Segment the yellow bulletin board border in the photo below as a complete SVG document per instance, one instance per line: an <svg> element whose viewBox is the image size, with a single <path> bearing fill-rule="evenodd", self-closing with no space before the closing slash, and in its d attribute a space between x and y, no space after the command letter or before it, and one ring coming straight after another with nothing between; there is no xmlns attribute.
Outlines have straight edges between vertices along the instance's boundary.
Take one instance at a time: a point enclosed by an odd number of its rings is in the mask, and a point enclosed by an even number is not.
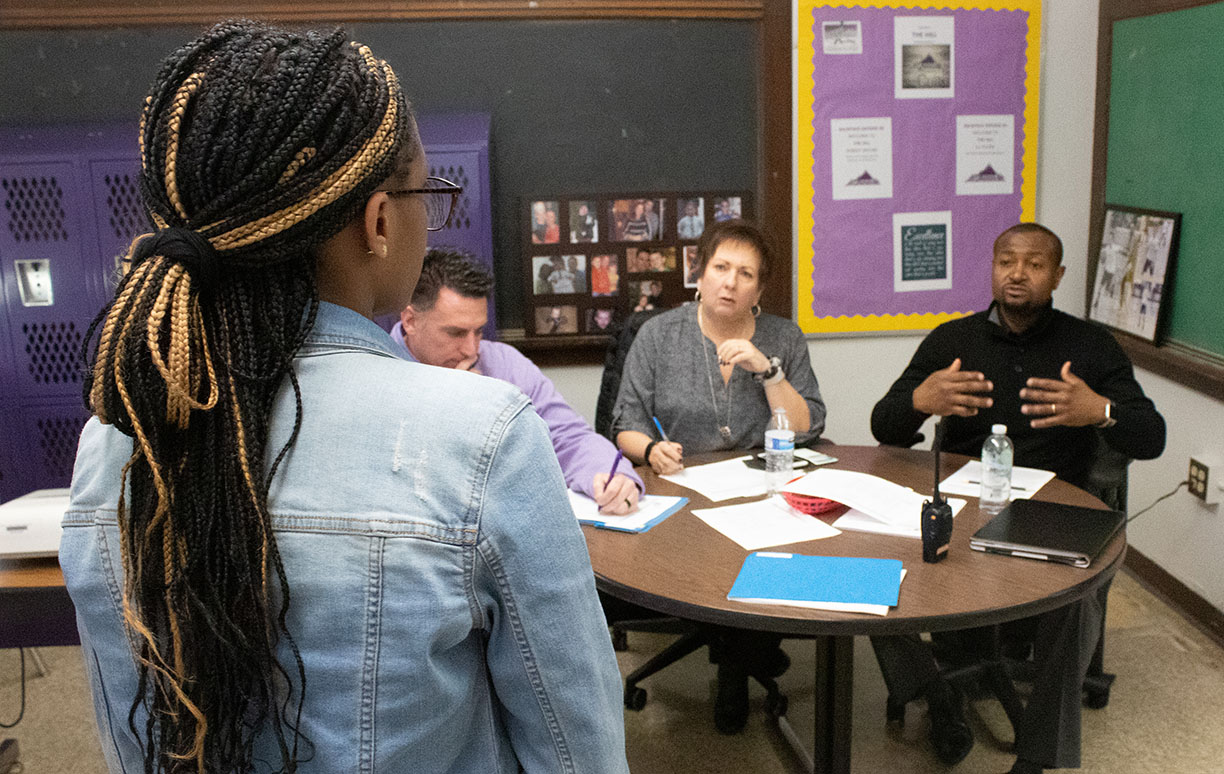
<svg viewBox="0 0 1224 774"><path fill-rule="evenodd" d="M936 313L819 316L813 311L814 291L813 272L803 267L811 267L815 259L815 249L811 237L815 224L814 204L811 194L814 184L814 129L815 107L812 96L815 85L814 61L816 38L812 16L814 9L850 7L907 10L976 10L1023 11L1028 12L1021 161L1021 220L1035 220L1037 134L1038 126L1042 0L956 0L864 3L796 1L796 52L795 166L796 204L795 231L797 242L795 252L798 268L797 322L804 333L825 334L850 333L877 333L928 330L946 321L971 314L979 310Z"/></svg>

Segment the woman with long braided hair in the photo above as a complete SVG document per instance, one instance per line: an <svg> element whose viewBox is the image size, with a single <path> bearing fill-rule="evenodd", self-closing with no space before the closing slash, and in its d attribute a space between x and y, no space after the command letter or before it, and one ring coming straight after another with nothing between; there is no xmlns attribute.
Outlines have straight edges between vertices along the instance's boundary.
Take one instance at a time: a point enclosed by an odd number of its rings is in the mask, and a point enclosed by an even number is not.
<svg viewBox="0 0 1224 774"><path fill-rule="evenodd" d="M152 231L133 242L119 288L91 331L86 401L95 415L82 434L60 556L78 621L107 762L112 772L625 771L619 680L585 551L545 429L522 394L496 381L399 360L371 318L406 305L422 266L426 229L445 226L456 189L430 177L409 107L391 67L339 31L296 33L253 22L224 22L166 59L141 114L142 192Z"/></svg>

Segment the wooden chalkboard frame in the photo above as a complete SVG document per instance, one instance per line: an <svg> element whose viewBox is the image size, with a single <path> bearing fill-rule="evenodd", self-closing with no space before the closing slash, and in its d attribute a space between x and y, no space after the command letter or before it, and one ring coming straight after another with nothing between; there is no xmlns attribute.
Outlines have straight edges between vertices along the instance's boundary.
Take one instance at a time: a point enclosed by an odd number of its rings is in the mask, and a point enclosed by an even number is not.
<svg viewBox="0 0 1224 774"><path fill-rule="evenodd" d="M1096 273L1105 213L1106 169L1108 151L1111 67L1113 52L1113 26L1116 21L1205 6L1219 0L1102 0L1099 14L1097 85L1096 93L1090 229L1085 296L1085 308L1089 308ZM1117 330L1114 335L1135 364L1219 400L1224 400L1224 358L1172 341L1158 345Z"/></svg>

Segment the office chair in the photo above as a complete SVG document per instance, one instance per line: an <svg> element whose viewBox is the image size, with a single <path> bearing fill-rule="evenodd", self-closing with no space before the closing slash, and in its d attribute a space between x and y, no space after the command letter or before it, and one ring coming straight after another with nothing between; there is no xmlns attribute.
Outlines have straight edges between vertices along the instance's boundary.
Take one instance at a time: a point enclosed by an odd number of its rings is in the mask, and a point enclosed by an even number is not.
<svg viewBox="0 0 1224 774"><path fill-rule="evenodd" d="M941 677L970 694L974 685L984 688L997 697L1014 729L1022 707L1014 686L1014 682L1031 682L1036 672L1031 641L1020 645L1003 642L1001 625L974 631L978 641L970 654L950 641L940 648L939 637L935 638L936 659L941 663ZM1127 507L1128 467L1131 460L1107 444L1098 431L1092 466L1082 488L1095 496L1111 508L1125 512ZM1106 603L1111 582L1106 582L1098 592L1102 610L1101 630L1083 684L1083 705L1091 709L1101 709L1108 705L1115 675L1104 671L1103 659L1104 653ZM905 706L889 697L886 704L886 716L889 722L903 722ZM923 440L920 433L909 445Z"/></svg>
<svg viewBox="0 0 1224 774"><path fill-rule="evenodd" d="M613 414L622 376L624 364L633 341L641 327L647 320L666 310L662 308L632 313L612 334L612 339L607 348L596 409L595 422L595 431L606 437L615 444L616 440L612 428Z"/></svg>
<svg viewBox="0 0 1224 774"><path fill-rule="evenodd" d="M628 649L628 632L674 633L681 636L625 678L624 703L628 709L639 711L646 705L648 694L638 683L703 647L708 647L710 663L718 663L723 655L719 628L663 615L616 600L601 593L600 598L610 622L613 647L619 652ZM615 435L612 429L613 413L625 362L632 343L642 325L649 319L665 310L658 309L632 313L614 334L607 350L596 411L595 430L615 443ZM765 707L770 716L777 718L787 713L787 700L771 677L749 673L767 692Z"/></svg>

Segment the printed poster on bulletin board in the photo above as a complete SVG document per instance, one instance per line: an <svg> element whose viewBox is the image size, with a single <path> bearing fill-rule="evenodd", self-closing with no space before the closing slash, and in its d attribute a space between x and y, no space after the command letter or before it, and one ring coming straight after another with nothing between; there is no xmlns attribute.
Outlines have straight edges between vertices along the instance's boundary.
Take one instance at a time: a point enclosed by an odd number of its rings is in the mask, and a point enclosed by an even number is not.
<svg viewBox="0 0 1224 774"><path fill-rule="evenodd" d="M993 239L1009 225L1034 219L1041 0L952 0L862 5L798 0L796 203L798 322L807 333L863 333L930 329L945 321L984 309L990 301L990 269Z"/></svg>

